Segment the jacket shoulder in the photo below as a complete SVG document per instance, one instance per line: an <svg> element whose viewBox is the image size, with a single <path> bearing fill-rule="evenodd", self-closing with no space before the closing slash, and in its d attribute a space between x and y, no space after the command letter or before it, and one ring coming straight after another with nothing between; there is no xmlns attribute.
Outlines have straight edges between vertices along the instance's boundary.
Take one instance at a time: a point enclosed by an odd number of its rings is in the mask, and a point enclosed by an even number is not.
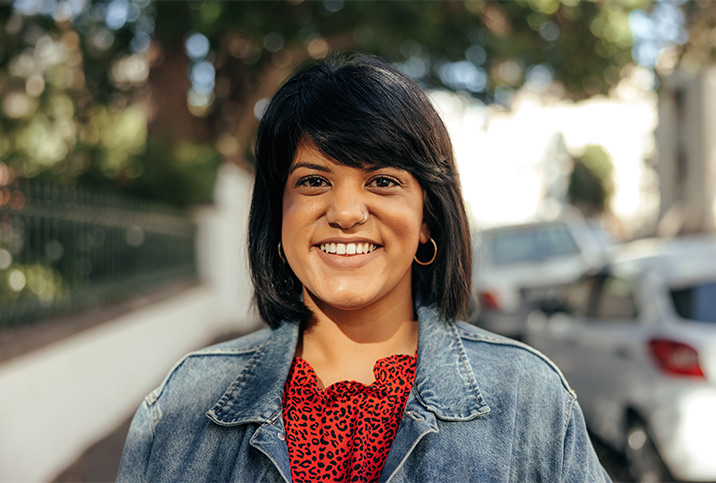
<svg viewBox="0 0 716 483"><path fill-rule="evenodd" d="M252 358L268 340L272 333L271 329L265 328L232 340L213 345L187 354L173 366L161 384L145 400L150 406L160 401L165 405L184 404L188 403L208 409L223 393L226 389L245 368Z"/></svg>
<svg viewBox="0 0 716 483"><path fill-rule="evenodd" d="M238 355L249 352L253 352L265 343L271 335L272 330L268 328L263 328L242 336L233 339L209 346L188 354L184 357L197 357L217 355Z"/></svg>
<svg viewBox="0 0 716 483"><path fill-rule="evenodd" d="M565 391L574 394L567 381L557 366L543 353L524 343L507 337L496 334L466 322L456 322L456 327L470 361L475 369L488 370L495 376L506 378L513 376L523 380L527 378L539 378L546 383L552 381L562 386Z"/></svg>

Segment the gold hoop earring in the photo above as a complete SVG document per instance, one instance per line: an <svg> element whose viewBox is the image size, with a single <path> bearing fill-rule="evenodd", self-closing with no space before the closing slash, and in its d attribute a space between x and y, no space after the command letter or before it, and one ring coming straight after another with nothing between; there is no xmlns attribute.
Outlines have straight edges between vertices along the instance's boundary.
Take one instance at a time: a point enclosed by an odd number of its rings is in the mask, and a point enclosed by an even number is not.
<svg viewBox="0 0 716 483"><path fill-rule="evenodd" d="M438 249L437 245L435 241L431 236L428 241L432 242L434 248L434 252L432 257L429 261L425 262L420 261L417 257L417 254L414 258L414 261L420 265L422 266L426 266L432 264L436 258L438 250Z"/></svg>
<svg viewBox="0 0 716 483"><path fill-rule="evenodd" d="M279 256L284 263L288 263L287 262L282 252L282 248L281 243L280 241L278 244L278 252Z"/></svg>

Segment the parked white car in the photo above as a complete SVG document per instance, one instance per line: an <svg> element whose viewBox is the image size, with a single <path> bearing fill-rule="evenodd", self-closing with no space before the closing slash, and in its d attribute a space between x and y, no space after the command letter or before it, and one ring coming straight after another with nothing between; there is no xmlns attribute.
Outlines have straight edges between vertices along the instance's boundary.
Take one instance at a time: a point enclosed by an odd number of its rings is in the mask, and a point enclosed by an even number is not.
<svg viewBox="0 0 716 483"><path fill-rule="evenodd" d="M527 316L537 303L545 299L558 297L567 285L573 282L589 268L601 265L604 261L605 247L603 241L583 218L572 215L550 220L543 220L488 229L474 235L473 297L476 303L477 315L476 324L491 331L516 338L522 337Z"/></svg>
<svg viewBox="0 0 716 483"><path fill-rule="evenodd" d="M623 245L608 266L588 274L568 290L563 308L550 316L535 311L528 318L525 341L545 353L558 365L577 394L589 429L603 441L626 455L630 471L637 481L716 481L716 237L692 237L681 239L651 239Z"/></svg>

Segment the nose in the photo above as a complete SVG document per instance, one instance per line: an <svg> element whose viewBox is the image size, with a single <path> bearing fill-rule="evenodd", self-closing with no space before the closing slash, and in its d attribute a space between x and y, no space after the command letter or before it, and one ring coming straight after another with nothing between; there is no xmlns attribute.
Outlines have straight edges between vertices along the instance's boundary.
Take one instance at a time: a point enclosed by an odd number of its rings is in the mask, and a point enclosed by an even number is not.
<svg viewBox="0 0 716 483"><path fill-rule="evenodd" d="M343 187L332 191L328 206L326 212L326 219L330 226L344 230L348 230L356 226L364 223L367 219L368 209L360 189L347 187Z"/></svg>

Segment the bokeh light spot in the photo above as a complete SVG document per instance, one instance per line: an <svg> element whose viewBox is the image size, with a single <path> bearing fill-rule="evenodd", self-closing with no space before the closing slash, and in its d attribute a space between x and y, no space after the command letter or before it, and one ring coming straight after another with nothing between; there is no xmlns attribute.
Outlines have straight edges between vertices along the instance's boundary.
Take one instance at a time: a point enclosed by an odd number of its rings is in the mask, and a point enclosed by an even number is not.
<svg viewBox="0 0 716 483"><path fill-rule="evenodd" d="M21 271L17 269L12 269L8 274L7 279L8 285L11 290L15 292L19 292L25 287L26 283L26 278L25 274Z"/></svg>
<svg viewBox="0 0 716 483"><path fill-rule="evenodd" d="M465 58L472 63L477 66L483 65L486 60L487 56L485 50L482 46L478 45L473 45L466 49L465 54Z"/></svg>
<svg viewBox="0 0 716 483"><path fill-rule="evenodd" d="M129 245L137 247L143 244L145 236L142 228L136 225L132 225L127 231L125 235L125 239Z"/></svg>
<svg viewBox="0 0 716 483"><path fill-rule="evenodd" d="M199 93L207 94L213 90L215 83L215 69L211 62L205 61L195 63L191 69L191 73L190 75L192 83L192 87Z"/></svg>
<svg viewBox="0 0 716 483"><path fill-rule="evenodd" d="M129 9L129 3L125 0L113 0L107 8L106 19L106 23L109 28L113 30L117 30L123 27L126 23L128 19Z"/></svg>
<svg viewBox="0 0 716 483"><path fill-rule="evenodd" d="M208 55L210 48L210 43L207 37L202 34L197 32L193 32L187 36L184 44L187 55L193 60L196 61L204 59Z"/></svg>
<svg viewBox="0 0 716 483"><path fill-rule="evenodd" d="M27 78L25 85L25 90L28 95L32 97L37 97L41 95L44 91L45 87L45 82L43 77L39 74L35 74Z"/></svg>
<svg viewBox="0 0 716 483"><path fill-rule="evenodd" d="M284 39L282 35L278 32L272 31L265 35L263 43L266 50L272 52L276 52L282 49L284 44Z"/></svg>
<svg viewBox="0 0 716 483"><path fill-rule="evenodd" d="M0 249L0 269L4 270L6 269L11 265L12 261L12 256L8 250L4 249Z"/></svg>
<svg viewBox="0 0 716 483"><path fill-rule="evenodd" d="M330 47L328 43L324 38L318 38L311 41L307 46L307 50L310 56L315 59L320 58L324 56L328 53Z"/></svg>
<svg viewBox="0 0 716 483"><path fill-rule="evenodd" d="M342 0L324 0L324 8L328 11L332 13L335 13L343 9L345 2Z"/></svg>

